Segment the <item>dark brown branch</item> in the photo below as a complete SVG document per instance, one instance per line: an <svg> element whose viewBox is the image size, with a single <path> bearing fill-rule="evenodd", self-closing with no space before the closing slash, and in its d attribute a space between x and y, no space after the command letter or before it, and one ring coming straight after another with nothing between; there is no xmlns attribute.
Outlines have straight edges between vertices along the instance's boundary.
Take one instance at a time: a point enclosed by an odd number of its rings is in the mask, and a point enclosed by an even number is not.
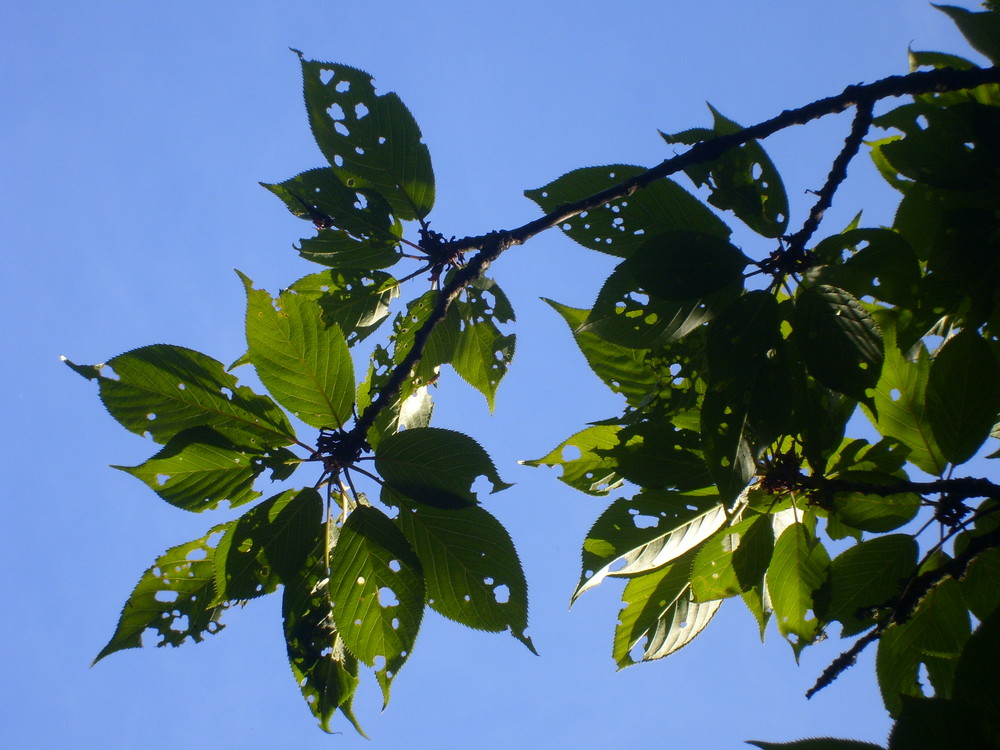
<svg viewBox="0 0 1000 750"><path fill-rule="evenodd" d="M501 231L449 242L449 248L456 253L477 250L476 254L441 292L431 316L415 334L413 346L348 434L350 439L361 444L379 414L401 391L403 384L421 358L430 334L445 317L454 299L509 247L520 244L576 215L628 196L656 181L693 165L715 160L727 151L750 141L763 139L783 129L831 114L839 113L852 106L872 103L885 98L966 89L989 83L1000 83L1000 67L966 70L942 69L886 78L871 84L849 86L841 94L821 99L799 108L785 111L775 117L736 132L700 142L684 153L669 159L639 175L579 201L565 205L548 214L511 231Z"/></svg>
<svg viewBox="0 0 1000 750"><path fill-rule="evenodd" d="M974 559L984 551L1000 546L1000 526L982 535L971 537L967 548L937 568L926 572L911 579L899 597L894 601L887 603L884 608L891 609L890 615L877 623L874 629L854 643L850 649L839 656L825 669L813 687L806 692L806 697L810 698L817 692L832 683L841 673L854 664L862 651L879 638L891 624L901 625L912 617L920 602L933 588L947 578L961 579ZM944 482L971 480L940 480Z"/></svg>
<svg viewBox="0 0 1000 750"><path fill-rule="evenodd" d="M818 198L801 229L790 237L783 255L793 262L797 262L805 258L806 246L818 227L826 210L831 207L834 195L842 182L846 179L848 163L857 155L864 138L871 126L873 117L874 100L866 100L858 103L851 131L844 144L843 148L834 161L825 184L818 194Z"/></svg>
<svg viewBox="0 0 1000 750"><path fill-rule="evenodd" d="M947 68L888 77L872 83L849 86L840 94L815 101L799 108L785 111L775 117L736 132L698 143L686 152L666 160L650 170L593 195L560 207L542 217L510 231L511 244L521 244L541 232L559 225L566 220L583 212L598 208L607 203L629 196L659 179L676 173L693 165L715 160L727 151L750 141L762 139L791 126L803 124L830 114L836 114L861 103L902 96L967 89L990 83L1000 83L1000 67L959 70ZM482 246L486 236L464 238L452 244L458 250L474 249Z"/></svg>

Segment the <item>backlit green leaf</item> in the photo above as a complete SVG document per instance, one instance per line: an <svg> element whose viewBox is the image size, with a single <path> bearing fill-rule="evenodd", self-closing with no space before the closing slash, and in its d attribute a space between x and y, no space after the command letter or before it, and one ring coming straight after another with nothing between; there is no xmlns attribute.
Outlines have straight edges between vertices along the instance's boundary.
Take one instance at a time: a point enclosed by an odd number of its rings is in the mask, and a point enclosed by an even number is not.
<svg viewBox="0 0 1000 750"><path fill-rule="evenodd" d="M583 430L568 438L548 454L538 459L521 461L522 464L535 467L546 466L558 466L562 469L559 479L571 487L591 495L604 495L621 485L622 479L616 472L616 462L604 452L617 444L617 434L620 428L616 425L594 425Z"/></svg>
<svg viewBox="0 0 1000 750"><path fill-rule="evenodd" d="M424 574L428 605L437 612L468 627L495 632L509 629L513 635L534 650L525 633L528 621L527 584L514 545L504 527L491 515L478 505L454 509L440 509L394 495L401 508L397 522L421 562Z"/></svg>
<svg viewBox="0 0 1000 750"><path fill-rule="evenodd" d="M273 591L278 583L289 580L299 573L311 548L320 536L323 502L318 492L313 489L287 490L264 501L248 511L233 523L218 544L215 569L217 601L250 599Z"/></svg>
<svg viewBox="0 0 1000 750"><path fill-rule="evenodd" d="M404 220L421 219L429 213L434 203L434 179L429 152L413 116L395 93L376 95L371 75L344 65L306 60L301 58L306 103L311 129L319 147L344 185L352 189L373 188L387 200L396 216Z"/></svg>
<svg viewBox="0 0 1000 750"><path fill-rule="evenodd" d="M692 599L689 580L689 570L693 554L693 550L672 564L630 580L622 595L625 606L620 613L614 641L613 656L618 667L622 668L636 663L635 655L642 661L662 658L676 651L694 639L707 625L721 605L721 600L699 603Z"/></svg>
<svg viewBox="0 0 1000 750"><path fill-rule="evenodd" d="M348 346L352 346L374 332L388 318L390 301L399 295L398 286L392 277L380 271L353 271L329 270L310 275L300 279L291 286L290 290L301 296L316 300L322 311L322 320L327 325L336 324L345 335Z"/></svg>
<svg viewBox="0 0 1000 750"><path fill-rule="evenodd" d="M243 277L247 294L246 332L250 358L261 380L278 401L305 423L318 428L340 428L350 419L355 389L352 359L343 334L336 325L327 326L322 320L321 310L317 302L284 291L276 302L266 291L252 289L250 279Z"/></svg>
<svg viewBox="0 0 1000 750"><path fill-rule="evenodd" d="M770 562L774 545L774 537L770 517L757 515L720 530L701 546L693 561L690 576L692 597L699 603L733 596L747 591L760 584Z"/></svg>
<svg viewBox="0 0 1000 750"><path fill-rule="evenodd" d="M220 502L228 501L230 508L249 502L261 495L253 489L253 482L265 468L260 454L237 445L212 429L205 427L194 427L173 436L162 450L142 464L134 467L114 466L140 479L165 501L182 509L198 512L218 507Z"/></svg>
<svg viewBox="0 0 1000 750"><path fill-rule="evenodd" d="M377 678L382 688L384 704L388 703L391 683L411 652L422 619L425 597L423 576L420 563L406 539L393 522L375 508L360 505L349 516L342 528L332 555L330 573L330 597L333 603L333 619L349 652L367 665L375 668Z"/></svg>
<svg viewBox="0 0 1000 750"><path fill-rule="evenodd" d="M270 398L256 394L247 387L237 385L237 379L224 371L222 363L193 350L167 345L153 345L126 352L95 368L101 371L110 368L115 376L98 375L101 399L113 417L127 429L138 434L149 433L156 442L165 443L176 434L193 427L210 427L226 437L261 450L266 447L283 446L295 441L294 433L285 416Z"/></svg>
<svg viewBox="0 0 1000 750"><path fill-rule="evenodd" d="M814 594L827 579L830 558L823 545L808 528L806 524L794 523L782 532L776 541L772 561L767 573L767 582L779 632L789 641L797 657L804 647L814 642L821 630L821 623L813 614Z"/></svg>
<svg viewBox="0 0 1000 750"><path fill-rule="evenodd" d="M334 624L333 607L328 590L329 579L322 547L324 540L319 540L308 552L308 559L300 571L285 582L282 609L287 654L294 678L310 710L319 721L323 731L331 732L330 721L337 710L341 710L359 733L365 736L352 711L353 697L359 681L358 661L345 647L343 639Z"/></svg>
<svg viewBox="0 0 1000 750"><path fill-rule="evenodd" d="M216 633L223 627L219 621L225 605L212 605L214 593L215 548L217 541L233 522L213 527L204 537L172 548L156 559L152 566L145 572L125 604L114 635L95 659L94 663L117 651L142 646L142 635L148 629L154 629L158 637L157 646L180 646L189 636L196 642L203 640L206 634Z"/></svg>
<svg viewBox="0 0 1000 750"><path fill-rule="evenodd" d="M452 310L460 317L462 328L459 334L451 364L460 376L484 395L491 411L494 407L495 395L500 382L506 373L514 356L515 334L502 334L496 323L513 322L513 312L506 297L497 284L487 279L482 288L473 285L468 288L464 299L460 299L453 303Z"/></svg>
<svg viewBox="0 0 1000 750"><path fill-rule="evenodd" d="M947 341L932 362L927 382L926 401L926 413L933 435L945 458L954 466L969 460L979 449L988 437L1000 410L1000 366L989 345L975 331L966 329Z"/></svg>
<svg viewBox="0 0 1000 750"><path fill-rule="evenodd" d="M951 18L970 45L990 59L996 65L1000 65L1000 15L994 11L974 12L964 8L946 5L933 5L938 9L945 13Z"/></svg>

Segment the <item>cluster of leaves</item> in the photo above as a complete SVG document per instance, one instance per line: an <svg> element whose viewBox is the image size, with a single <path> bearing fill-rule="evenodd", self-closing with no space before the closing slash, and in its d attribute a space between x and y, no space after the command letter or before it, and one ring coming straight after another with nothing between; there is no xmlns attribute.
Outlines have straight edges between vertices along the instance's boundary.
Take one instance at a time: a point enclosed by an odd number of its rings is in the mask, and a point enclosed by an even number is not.
<svg viewBox="0 0 1000 750"><path fill-rule="evenodd" d="M428 150L409 111L394 94L378 94L362 70L302 59L305 99L312 132L329 165L265 187L317 231L298 245L301 257L326 267L273 296L245 276L247 353L230 366L192 350L162 344L129 351L99 365L69 365L99 386L102 403L123 426L164 446L142 465L125 468L171 505L194 512L257 504L154 560L127 601L114 636L97 657L140 645L145 632L174 647L217 631L225 608L281 590L288 661L307 704L325 730L338 709L357 727L351 705L363 664L373 669L387 703L392 681L412 650L425 605L473 629L510 632L528 647L526 582L510 537L472 490L482 476L495 492L507 487L484 449L467 435L431 426L431 387L446 364L484 395L490 409L514 352L512 305L484 269L508 247L556 225L584 247L622 259L587 310L549 302L563 318L593 371L627 402L623 414L594 423L529 465L560 466L562 481L592 496L632 487L604 511L583 543L583 571L573 599L609 578L627 579L612 652L619 667L667 656L696 638L727 599L740 597L764 631L772 618L797 655L836 628L855 645L823 675L817 689L834 679L867 644L878 641L877 673L886 706L899 720L891 747L909 747L963 721L975 746L1000 728L992 670L998 665L999 486L951 475L996 435L1000 404L1000 87L997 78L973 88L934 78L907 103L874 117L874 102L899 93L892 87L857 89L808 117L856 106L854 125L802 229L789 235L789 205L779 172L755 138L797 123L794 112L747 130L713 109L711 127L661 134L666 143L692 146L683 158L650 170L628 165L583 168L526 193L547 215L518 230L450 241L428 226L435 185ZM902 196L892 227L851 227L814 241L821 218L872 126L890 133L871 145L876 166ZM1000 18L944 7L975 48L1000 64ZM975 72L972 62L942 53L911 53L912 68ZM365 376L357 379L351 349L391 320L385 344L374 344ZM260 501L259 482L288 480L306 466L319 476ZM759 237L761 251L750 255L733 243L726 211ZM404 283L425 273L432 287L392 312ZM860 409L880 436L875 442L848 435L849 420ZM673 163L708 197L705 202L666 176ZM233 369L250 366L269 395L238 384ZM417 270L395 276L389 271L404 259L417 260ZM834 740L799 747L857 747ZM940 532L932 543L917 538L931 526ZM923 668L936 697L924 697ZM823 538L845 549L832 557ZM314 431L309 443L292 422ZM923 507L928 523L912 532Z"/></svg>
<svg viewBox="0 0 1000 750"><path fill-rule="evenodd" d="M985 687L981 657L997 667L998 505L1000 486L951 480L953 470L976 455L990 436L1000 437L1000 213L1000 86L989 84L968 90L922 94L874 119L863 101L840 158L846 166L872 125L891 133L871 145L875 164L902 196L892 227L861 227L860 216L846 230L812 242L810 236L844 174L835 167L804 230L788 235L788 202L779 174L759 144L753 141L684 170L712 207L730 212L761 238L762 253L755 259L730 242L731 230L712 210L674 182L663 179L624 200L579 214L561 225L564 232L583 247L622 258L588 310L550 303L566 322L593 372L628 403L622 415L593 423L529 465L561 466L561 480L586 494L605 495L625 484L639 489L611 503L593 526L583 545L583 571L573 599L610 577L627 579L612 652L619 667L668 656L704 630L725 599L741 598L764 631L771 617L796 654L827 637L836 624L843 639L868 634L822 677L815 691L829 682L871 641L878 639L877 674L886 707L899 720L891 747L987 746L997 741L996 686ZM526 194L545 210L607 188L641 169L617 165L577 170ZM973 45L1000 65L1000 17L944 7ZM742 130L714 109L712 127L662 135L668 143L693 144ZM971 69L974 64L949 54L913 52L911 67ZM875 443L846 434L850 418L860 409L881 437ZM969 728L968 744L941 740L957 723ZM925 507L929 521L912 534L904 530ZM913 469L939 478L938 482L914 483ZM935 697L926 699L920 669L925 668ZM847 548L832 557L822 537ZM938 532L922 546L917 536L931 526ZM986 623L974 642L969 639L976 620Z"/></svg>
<svg viewBox="0 0 1000 750"><path fill-rule="evenodd" d="M375 346L366 375L357 383L350 349L387 322L401 283L386 271L403 257L403 221L420 223L419 274L429 271L436 280L459 260L425 222L435 196L429 153L409 112L395 94L377 95L367 74L347 66L301 60L306 102L314 138L331 164L266 187L318 231L300 243L299 254L327 269L300 279L274 298L241 274L247 294L246 354L229 368L202 353L161 344L128 351L98 366L69 365L99 385L101 399L111 415L127 429L164 445L139 467L117 467L137 477L166 502L193 513L245 505L259 499L258 479L287 480L306 466L318 469L305 488L287 489L251 507L238 518L211 527L204 537L166 551L145 573L125 605L116 632L97 658L142 644L143 632L155 631L158 645L176 645L217 632L224 609L282 589L285 642L293 674L309 707L325 730L338 708L358 728L351 708L361 663L373 668L388 703L391 683L412 650L425 605L470 628L509 632L527 645L527 586L513 543L502 525L479 504L472 484L485 476L494 492L507 488L485 450L467 435L429 426L433 404L427 388L446 363L483 394L489 405L513 355L514 337L499 330L515 316L501 288L485 277L474 278L450 303L422 348L422 356L395 391L387 386L393 371L402 367L422 326L435 313L440 291L426 292L395 314L387 346ZM270 396L237 383L233 368L250 365ZM314 432L312 445L299 438L289 414ZM359 480L377 488L374 505ZM365 409L366 420L355 420L356 409Z"/></svg>

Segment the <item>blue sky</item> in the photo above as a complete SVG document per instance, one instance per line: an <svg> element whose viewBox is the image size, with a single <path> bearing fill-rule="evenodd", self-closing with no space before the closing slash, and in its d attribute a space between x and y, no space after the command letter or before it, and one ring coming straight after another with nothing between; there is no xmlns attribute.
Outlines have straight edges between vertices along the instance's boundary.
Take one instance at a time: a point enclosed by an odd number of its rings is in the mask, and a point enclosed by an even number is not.
<svg viewBox="0 0 1000 750"><path fill-rule="evenodd" d="M514 227L537 216L537 208L521 194L577 167L613 163L655 164L671 153L656 133L709 124L706 101L746 125L860 82L906 71L906 45L971 55L945 16L914 0L814 2L522 2L192 2L5 0L0 7L6 41L0 49L2 258L10 305L0 334L8 374L3 392L3 542L0 549L7 612L0 620L4 691L0 719L7 746L21 748L172 748L183 742L226 747L617 747L635 743L727 749L749 738L776 740L830 734L880 741L888 730L869 657L810 702L802 694L842 647L835 640L804 652L800 666L772 627L762 647L749 613L731 601L696 642L664 661L616 672L609 654L620 589L607 583L567 610L585 532L608 502L565 489L552 472L519 467L517 460L541 456L588 421L615 415L622 405L590 374L558 317L538 297L588 307L613 264L550 232L505 255L491 270L519 314L517 355L491 418L481 397L450 373L436 395L435 424L472 434L489 450L512 489L490 498L486 507L508 527L520 552L529 582L530 628L540 659L508 636L472 632L429 612L385 714L369 679L354 704L372 744L341 722L342 737L321 734L302 702L285 661L278 599L257 601L227 615L224 633L196 646L119 653L89 669L138 577L163 549L199 536L214 520L167 507L132 477L107 467L141 463L155 446L126 432L106 415L92 386L58 363L59 354L89 364L150 342L180 343L227 362L242 354L243 291L233 267L273 291L314 270L291 247L305 227L256 182L276 182L323 163L307 129L296 57L287 49L369 70L382 91L395 90L412 109L431 151L439 190L431 226L449 237ZM798 223L849 127L843 117L765 143L783 174ZM865 160L859 160L823 228L834 232L864 206L869 223L890 222L890 196Z"/></svg>

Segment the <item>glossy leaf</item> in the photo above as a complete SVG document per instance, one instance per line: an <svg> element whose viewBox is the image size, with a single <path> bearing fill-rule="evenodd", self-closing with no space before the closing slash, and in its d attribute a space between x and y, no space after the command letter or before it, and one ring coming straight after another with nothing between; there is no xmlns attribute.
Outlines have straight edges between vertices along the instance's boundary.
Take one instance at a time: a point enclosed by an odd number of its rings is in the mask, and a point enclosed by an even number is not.
<svg viewBox="0 0 1000 750"><path fill-rule="evenodd" d="M219 621L225 606L212 604L214 593L215 547L217 540L230 526L231 522L213 527L204 537L172 548L156 559L152 566L145 572L125 604L114 635L95 659L94 663L117 651L143 646L143 632L152 628L157 634L157 646L179 646L190 637L196 642L202 641L206 634L214 634L223 628Z"/></svg>
<svg viewBox="0 0 1000 750"><path fill-rule="evenodd" d="M193 350L167 345L153 345L129 351L95 367L102 400L111 415L128 430L141 435L148 432L156 442L165 443L176 434L193 427L209 427L237 442L259 448L281 446L294 442L294 433L285 416L270 398L256 394L245 386L238 386L236 378L225 372L222 363ZM115 377L103 375L103 368L111 368Z"/></svg>
<svg viewBox="0 0 1000 750"><path fill-rule="evenodd" d="M662 567L699 545L715 533L727 520L726 510L715 495L698 496L664 492L647 492L629 501L616 501L598 520L590 531L584 544L584 575L573 596L573 601L584 592L598 585L608 576L623 577L639 575Z"/></svg>
<svg viewBox="0 0 1000 750"><path fill-rule="evenodd" d="M344 335L337 326L324 324L318 303L289 292L282 293L276 302L266 291L252 289L250 279L243 277L247 294L246 332L250 358L264 384L280 403L305 423L318 428L341 428L350 419L355 391L353 364Z"/></svg>
<svg viewBox="0 0 1000 750"><path fill-rule="evenodd" d="M347 517L331 555L330 580L330 597L333 603L333 620L348 650L363 663L374 668L382 690L384 704L388 703L391 683L411 652L422 617L425 598L423 576L420 563L406 539L393 522L375 508L360 505Z"/></svg>
<svg viewBox="0 0 1000 750"><path fill-rule="evenodd" d="M329 579L323 549L323 540L318 539L309 551L306 563L296 575L286 580L282 603L282 612L287 654L293 675L307 705L324 731L331 732L330 722L337 710L342 711L359 733L365 736L352 711L353 696L360 680L358 660L346 649L343 639L334 624L333 607L328 590Z"/></svg>
<svg viewBox="0 0 1000 750"><path fill-rule="evenodd" d="M766 578L779 631L790 643L797 657L803 648L813 643L821 630L821 623L812 613L814 606L814 594L826 580L830 563L830 559L823 545L808 528L806 524L794 523L782 532L776 541L772 560Z"/></svg>
<svg viewBox="0 0 1000 750"><path fill-rule="evenodd" d="M583 430L568 438L548 454L538 459L521 461L522 464L535 467L546 466L561 466L560 481L582 492L593 495L604 495L621 485L622 479L616 472L616 461L605 453L617 444L617 434L620 428L616 425L594 425ZM579 452L579 456L574 456L574 452Z"/></svg>
<svg viewBox="0 0 1000 750"><path fill-rule="evenodd" d="M695 638L708 624L721 605L721 601L698 603L692 599L689 578L689 569L693 554L693 550L673 563L630 580L623 593L622 599L625 606L619 614L619 621L615 634L613 656L619 669L637 663L633 653L641 652L640 660L644 661L662 658L678 650Z"/></svg>
<svg viewBox="0 0 1000 750"><path fill-rule="evenodd" d="M490 457L478 443L464 434L440 428L425 427L406 430L383 438L375 454L375 466L388 485L406 496L435 507L452 508L473 504L478 501L471 486L479 476L485 476L492 486L494 493L512 486L501 480Z"/></svg>
<svg viewBox="0 0 1000 750"><path fill-rule="evenodd" d="M800 289L795 301L795 315L792 322L796 344L801 352L810 373L821 383L834 390L860 401L868 399L868 390L874 388L880 377L884 355L882 337L877 325L854 296L840 288L822 284Z"/></svg>
<svg viewBox="0 0 1000 750"><path fill-rule="evenodd" d="M404 220L423 219L434 204L434 177L428 148L422 141L421 133L410 112L395 93L376 95L372 77L364 72L344 65L305 60L301 58L306 104L311 128L317 143L339 178L349 188L359 190L370 188L378 192L388 201L395 215Z"/></svg>
<svg viewBox="0 0 1000 750"><path fill-rule="evenodd" d="M508 533L496 519L481 507L475 506L444 510L395 496L400 508L397 523L419 559L424 573L427 602L434 611L471 628L494 632L509 630L513 636L535 651L525 633L528 622L527 585L518 555Z"/></svg>
<svg viewBox="0 0 1000 750"><path fill-rule="evenodd" d="M185 510L198 512L217 508L220 502L228 501L230 508L255 500L261 493L253 489L254 480L266 469L260 454L238 445L208 427L194 427L174 435L160 451L142 464L134 467L114 467L133 475L142 481L168 503Z"/></svg>
<svg viewBox="0 0 1000 750"><path fill-rule="evenodd" d="M560 227L568 236L585 247L623 258L628 257L640 247L649 236L672 230L689 230L711 234L725 238L730 234L729 228L697 199L670 179L657 181L629 197L568 219ZM525 196L536 202L543 211L550 212L565 204L587 197L645 172L645 168L629 165L613 165L604 167L587 167L572 171L541 188L525 191Z"/></svg>
<svg viewBox="0 0 1000 750"><path fill-rule="evenodd" d="M279 582L290 580L300 572L315 541L320 535L323 501L315 489L287 490L264 501L248 511L229 527L218 545L216 553L215 582L217 601L237 600L241 601L272 592Z"/></svg>
<svg viewBox="0 0 1000 750"><path fill-rule="evenodd" d="M936 442L945 458L953 465L964 463L976 453L988 437L1000 410L1000 365L989 345L974 331L966 329L946 342L931 364L926 390L926 414Z"/></svg>

